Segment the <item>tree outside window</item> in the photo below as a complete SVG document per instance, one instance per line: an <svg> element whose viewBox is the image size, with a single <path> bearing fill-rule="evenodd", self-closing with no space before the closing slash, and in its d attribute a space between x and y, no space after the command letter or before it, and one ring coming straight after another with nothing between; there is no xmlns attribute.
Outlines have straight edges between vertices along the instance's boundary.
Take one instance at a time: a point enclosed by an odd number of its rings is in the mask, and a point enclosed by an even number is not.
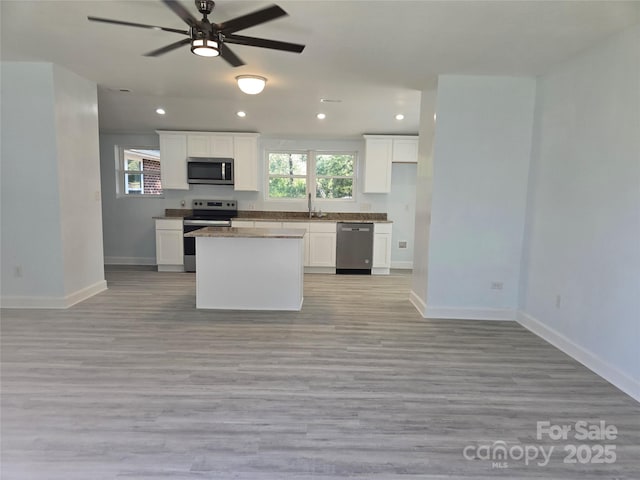
<svg viewBox="0 0 640 480"><path fill-rule="evenodd" d="M340 200L350 200L354 198L355 158L355 153L335 152L319 152L315 151L301 152L271 152L267 153L268 169L268 199L304 199L310 192L315 199Z"/></svg>

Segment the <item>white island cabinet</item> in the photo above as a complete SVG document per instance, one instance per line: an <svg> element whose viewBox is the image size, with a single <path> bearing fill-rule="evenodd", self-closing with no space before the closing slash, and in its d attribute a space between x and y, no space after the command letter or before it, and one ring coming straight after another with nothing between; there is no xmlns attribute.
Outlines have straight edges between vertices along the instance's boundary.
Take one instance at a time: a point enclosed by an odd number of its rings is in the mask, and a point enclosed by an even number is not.
<svg viewBox="0 0 640 480"><path fill-rule="evenodd" d="M283 229L220 227L208 227L184 234L196 238L196 308L207 309L242 310L301 310L303 299L304 257L304 236L306 232L302 229Z"/></svg>

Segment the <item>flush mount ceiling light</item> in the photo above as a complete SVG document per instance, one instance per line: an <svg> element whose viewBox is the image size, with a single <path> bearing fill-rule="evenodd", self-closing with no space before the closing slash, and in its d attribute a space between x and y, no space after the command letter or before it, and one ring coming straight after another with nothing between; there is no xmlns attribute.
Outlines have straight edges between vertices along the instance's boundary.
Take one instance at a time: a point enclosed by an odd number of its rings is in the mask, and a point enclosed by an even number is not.
<svg viewBox="0 0 640 480"><path fill-rule="evenodd" d="M236 77L237 84L241 91L247 94L253 95L261 93L265 87L267 79L263 77L254 75L241 75Z"/></svg>
<svg viewBox="0 0 640 480"><path fill-rule="evenodd" d="M160 115L165 115L166 111L162 108L160 107L156 109L156 113Z"/></svg>
<svg viewBox="0 0 640 480"><path fill-rule="evenodd" d="M191 52L199 56L208 57L214 57L219 56L218 43L209 39L203 38L201 39L196 39L192 40L191 45Z"/></svg>
<svg viewBox="0 0 640 480"><path fill-rule="evenodd" d="M396 116L395 114L395 119L398 120L402 120L404 119L404 115L402 114L397 114Z"/></svg>
<svg viewBox="0 0 640 480"><path fill-rule="evenodd" d="M324 113L318 113L317 116L318 119L323 120L327 117L326 116Z"/></svg>

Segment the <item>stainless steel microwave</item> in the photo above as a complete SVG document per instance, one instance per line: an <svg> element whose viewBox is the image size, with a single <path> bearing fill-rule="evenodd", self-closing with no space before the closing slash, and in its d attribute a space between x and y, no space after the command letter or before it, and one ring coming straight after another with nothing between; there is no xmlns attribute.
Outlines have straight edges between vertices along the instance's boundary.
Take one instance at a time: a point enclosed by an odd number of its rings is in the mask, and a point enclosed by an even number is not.
<svg viewBox="0 0 640 480"><path fill-rule="evenodd" d="M230 185L234 185L234 160L231 158L201 158L189 157L187 160L187 176L189 184L203 184Z"/></svg>

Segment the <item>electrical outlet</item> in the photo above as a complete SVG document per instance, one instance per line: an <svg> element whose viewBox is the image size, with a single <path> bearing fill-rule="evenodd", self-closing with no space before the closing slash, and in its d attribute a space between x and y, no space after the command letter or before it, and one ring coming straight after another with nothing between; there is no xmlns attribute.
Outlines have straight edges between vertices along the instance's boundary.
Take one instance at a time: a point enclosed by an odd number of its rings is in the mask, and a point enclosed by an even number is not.
<svg viewBox="0 0 640 480"><path fill-rule="evenodd" d="M561 295L557 294L559 295L556 295L555 304L555 306L558 310L561 306L561 303L562 299Z"/></svg>
<svg viewBox="0 0 640 480"><path fill-rule="evenodd" d="M14 277L18 278L22 277L22 267L20 266L15 266L14 271Z"/></svg>
<svg viewBox="0 0 640 480"><path fill-rule="evenodd" d="M250 209L248 210L255 210L255 205L256 204L253 203L249 204L248 208Z"/></svg>
<svg viewBox="0 0 640 480"><path fill-rule="evenodd" d="M361 203L360 206L360 210L363 211L370 211L371 209L371 203Z"/></svg>
<svg viewBox="0 0 640 480"><path fill-rule="evenodd" d="M503 288L503 282L497 281L495 281L491 283L491 289L494 290L502 290Z"/></svg>
<svg viewBox="0 0 640 480"><path fill-rule="evenodd" d="M407 247L407 241L399 241L398 244L398 248L401 249L406 249Z"/></svg>
<svg viewBox="0 0 640 480"><path fill-rule="evenodd" d="M97 189L94 193L94 200L96 201L100 201L101 199L101 192L98 190Z"/></svg>

